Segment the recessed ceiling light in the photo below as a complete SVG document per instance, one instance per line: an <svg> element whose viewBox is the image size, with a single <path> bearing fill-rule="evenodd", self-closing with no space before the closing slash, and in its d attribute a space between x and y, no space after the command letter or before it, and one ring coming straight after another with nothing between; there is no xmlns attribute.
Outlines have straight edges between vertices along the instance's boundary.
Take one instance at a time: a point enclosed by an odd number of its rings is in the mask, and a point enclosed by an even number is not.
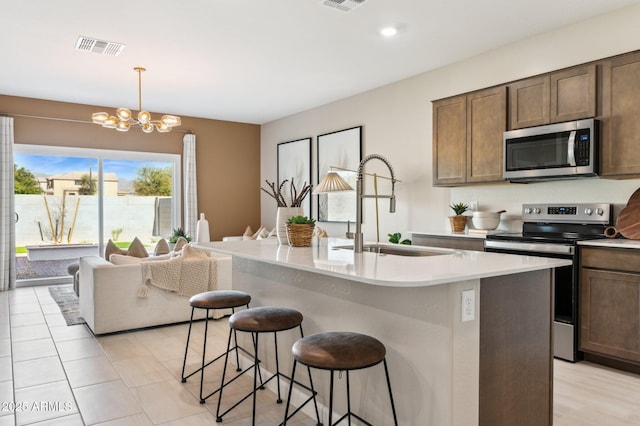
<svg viewBox="0 0 640 426"><path fill-rule="evenodd" d="M380 30L380 34L386 37L391 37L395 36L398 32L398 30L397 28L392 26L387 26L389 27L385 27Z"/></svg>

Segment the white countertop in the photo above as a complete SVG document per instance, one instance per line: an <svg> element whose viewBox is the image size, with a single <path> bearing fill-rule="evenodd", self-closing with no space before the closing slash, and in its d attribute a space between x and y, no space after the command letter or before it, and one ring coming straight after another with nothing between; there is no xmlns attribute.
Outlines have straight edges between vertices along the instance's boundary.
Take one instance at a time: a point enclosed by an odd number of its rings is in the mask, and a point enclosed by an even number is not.
<svg viewBox="0 0 640 426"><path fill-rule="evenodd" d="M626 239L616 238L614 239L603 239L591 240L579 241L577 245L584 246L592 246L608 248L619 248L640 249L640 240L632 240Z"/></svg>
<svg viewBox="0 0 640 426"><path fill-rule="evenodd" d="M254 260L376 285L398 287L421 287L462 281L552 268L572 264L568 260L494 253L414 246L401 246L401 248L411 250L429 250L443 255L425 256L399 256L366 252L357 254L347 249L336 249L335 246L353 245L353 240L329 238L313 239L312 247L293 247L286 245L279 245L275 239L202 243L195 243L194 246L247 259ZM380 244L385 246L398 247L392 244Z"/></svg>

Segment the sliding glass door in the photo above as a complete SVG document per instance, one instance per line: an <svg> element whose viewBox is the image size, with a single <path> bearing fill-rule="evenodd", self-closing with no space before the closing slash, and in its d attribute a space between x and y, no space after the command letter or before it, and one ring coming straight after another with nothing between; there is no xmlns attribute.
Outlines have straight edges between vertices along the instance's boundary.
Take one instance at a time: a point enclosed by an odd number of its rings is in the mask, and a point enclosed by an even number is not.
<svg viewBox="0 0 640 426"><path fill-rule="evenodd" d="M158 239L168 236L180 221L180 155L119 151L62 148L16 144L14 172L16 187L16 238L17 278L20 285L47 284L70 281L71 277L67 270L68 265L76 263L81 256L102 254L107 240L111 239L119 246L126 247L134 237L138 237L151 250Z"/></svg>

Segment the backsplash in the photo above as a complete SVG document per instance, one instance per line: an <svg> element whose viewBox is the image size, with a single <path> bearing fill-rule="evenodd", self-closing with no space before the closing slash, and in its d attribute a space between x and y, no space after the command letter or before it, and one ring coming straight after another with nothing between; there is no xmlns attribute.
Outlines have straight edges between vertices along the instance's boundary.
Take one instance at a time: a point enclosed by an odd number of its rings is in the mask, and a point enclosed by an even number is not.
<svg viewBox="0 0 640 426"><path fill-rule="evenodd" d="M477 201L479 205L479 210L495 211L503 209L508 210L503 215L500 229L507 228L517 233L522 226L521 215L521 208L523 203L575 203L600 202L613 204L613 218L614 224L617 216L626 205L629 198L640 185L640 179L622 180L614 180L595 178L560 181L540 182L525 184L510 184L452 188L450 194L451 203L461 201L466 202Z"/></svg>

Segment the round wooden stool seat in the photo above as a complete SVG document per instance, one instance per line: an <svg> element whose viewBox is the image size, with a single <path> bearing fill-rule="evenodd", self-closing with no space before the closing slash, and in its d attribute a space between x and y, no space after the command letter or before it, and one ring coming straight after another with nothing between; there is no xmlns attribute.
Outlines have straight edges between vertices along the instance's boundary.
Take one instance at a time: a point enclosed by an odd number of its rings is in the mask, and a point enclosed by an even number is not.
<svg viewBox="0 0 640 426"><path fill-rule="evenodd" d="M229 290L215 290L196 294L189 299L189 303L193 308L210 309L224 309L233 308L249 304L251 300L251 296L247 293L239 291Z"/></svg>
<svg viewBox="0 0 640 426"><path fill-rule="evenodd" d="M319 369L336 370L352 370L366 368L378 364L384 360L386 353L385 347L378 339L362 334L350 332L327 332L312 335L302 338L295 343L292 350L295 359L302 364Z"/></svg>
<svg viewBox="0 0 640 426"><path fill-rule="evenodd" d="M262 307L252 308L235 313L229 318L229 326L233 329L246 332L273 332L286 330L300 326L303 320L303 315L298 311L294 309L283 307L268 307Z"/></svg>

